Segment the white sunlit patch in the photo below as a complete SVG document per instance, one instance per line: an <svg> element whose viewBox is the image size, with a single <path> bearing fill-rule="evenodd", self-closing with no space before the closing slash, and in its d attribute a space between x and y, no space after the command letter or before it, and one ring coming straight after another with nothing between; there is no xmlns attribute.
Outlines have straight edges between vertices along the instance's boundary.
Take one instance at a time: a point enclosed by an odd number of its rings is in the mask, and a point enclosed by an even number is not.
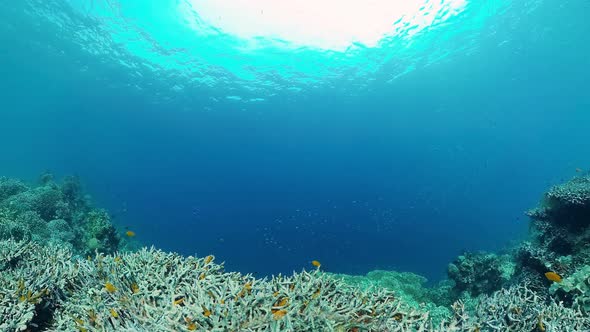
<svg viewBox="0 0 590 332"><path fill-rule="evenodd" d="M258 37L277 38L294 44L342 51L354 43L363 44L368 47L375 47L383 37L394 34L395 28L399 26L404 27L407 35L413 35L434 24L439 23L461 12L469 0L186 0L181 11L187 14L193 11L205 22L225 32L244 39Z"/></svg>

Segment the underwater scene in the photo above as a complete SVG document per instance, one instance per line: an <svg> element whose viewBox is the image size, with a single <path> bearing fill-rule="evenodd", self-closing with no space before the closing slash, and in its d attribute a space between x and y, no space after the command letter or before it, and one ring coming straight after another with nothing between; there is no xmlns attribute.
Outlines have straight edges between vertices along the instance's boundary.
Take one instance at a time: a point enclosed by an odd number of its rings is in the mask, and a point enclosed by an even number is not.
<svg viewBox="0 0 590 332"><path fill-rule="evenodd" d="M555 332L590 331L590 0L153 0L0 0L0 332L33 331L390 332Z"/></svg>

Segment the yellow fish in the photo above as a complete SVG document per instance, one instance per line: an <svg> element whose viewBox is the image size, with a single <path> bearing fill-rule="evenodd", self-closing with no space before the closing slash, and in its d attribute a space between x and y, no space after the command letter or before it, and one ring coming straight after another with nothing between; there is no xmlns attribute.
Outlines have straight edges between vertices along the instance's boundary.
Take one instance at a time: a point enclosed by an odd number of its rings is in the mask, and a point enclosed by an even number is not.
<svg viewBox="0 0 590 332"><path fill-rule="evenodd" d="M545 273L546 278L551 281L556 282L558 283L562 281L562 277L558 274L552 271L550 271Z"/></svg>
<svg viewBox="0 0 590 332"><path fill-rule="evenodd" d="M278 320L284 317L287 313L287 311L285 310L279 310L274 312L273 313L273 318L276 320Z"/></svg>
<svg viewBox="0 0 590 332"><path fill-rule="evenodd" d="M211 315L211 311L209 310L204 306L202 306L203 311L203 315L206 317L210 317Z"/></svg>
<svg viewBox="0 0 590 332"><path fill-rule="evenodd" d="M314 266L318 268L320 268L321 264L320 262L316 260L312 260L311 263Z"/></svg>
<svg viewBox="0 0 590 332"><path fill-rule="evenodd" d="M117 290L115 286L112 284L108 282L106 282L105 287L105 288L108 292L113 293Z"/></svg>
<svg viewBox="0 0 590 332"><path fill-rule="evenodd" d="M128 230L125 234L129 237L134 237L136 235L135 232Z"/></svg>

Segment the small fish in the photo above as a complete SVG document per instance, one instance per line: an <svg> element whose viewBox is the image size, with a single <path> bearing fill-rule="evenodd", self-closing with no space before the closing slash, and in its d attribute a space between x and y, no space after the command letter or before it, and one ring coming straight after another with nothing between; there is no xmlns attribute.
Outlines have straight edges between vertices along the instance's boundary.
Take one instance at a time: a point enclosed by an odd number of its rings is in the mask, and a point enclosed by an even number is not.
<svg viewBox="0 0 590 332"><path fill-rule="evenodd" d="M208 255L205 259L204 263L207 264L209 264L214 258L214 256L212 255Z"/></svg>
<svg viewBox="0 0 590 332"><path fill-rule="evenodd" d="M119 316L117 312L113 309L111 307L110 312L111 316L115 318L118 318Z"/></svg>
<svg viewBox="0 0 590 332"><path fill-rule="evenodd" d="M129 231L125 231L127 232L125 233L127 237L134 237L136 235L135 232L134 232L130 230L127 230Z"/></svg>
<svg viewBox="0 0 590 332"><path fill-rule="evenodd" d="M539 331L544 332L546 331L545 325L543 323L543 316L541 315L538 316L538 321L537 326Z"/></svg>
<svg viewBox="0 0 590 332"><path fill-rule="evenodd" d="M138 293L139 291L139 286L135 283L134 282L131 286L131 289L134 294Z"/></svg>
<svg viewBox="0 0 590 332"><path fill-rule="evenodd" d="M574 170L578 173L581 173L583 170L581 168L577 168Z"/></svg>
<svg viewBox="0 0 590 332"><path fill-rule="evenodd" d="M558 274L552 271L548 271L550 272L546 272L545 275L548 280L559 283L562 281L562 277Z"/></svg>
<svg viewBox="0 0 590 332"><path fill-rule="evenodd" d="M188 322L187 329L190 331L194 331L198 328L197 327L196 323L192 322L190 322L189 324Z"/></svg>
<svg viewBox="0 0 590 332"><path fill-rule="evenodd" d="M173 305L178 305L183 304L184 300L184 297L181 297L173 301Z"/></svg>
<svg viewBox="0 0 590 332"><path fill-rule="evenodd" d="M210 317L211 313L210 309L209 311L205 306L202 306L203 311L203 315L206 317Z"/></svg>
<svg viewBox="0 0 590 332"><path fill-rule="evenodd" d="M282 318L287 314L287 310L278 310L273 313L273 318L276 320L278 320Z"/></svg>
<svg viewBox="0 0 590 332"><path fill-rule="evenodd" d="M312 260L311 263L314 266L318 268L322 267L321 266L321 263L320 262L316 260Z"/></svg>
<svg viewBox="0 0 590 332"><path fill-rule="evenodd" d="M118 263L121 262L121 257L118 256L114 258L114 262Z"/></svg>
<svg viewBox="0 0 590 332"><path fill-rule="evenodd" d="M115 286L112 284L108 282L105 283L105 288L109 293L113 293L117 290Z"/></svg>
<svg viewBox="0 0 590 332"><path fill-rule="evenodd" d="M314 299L318 297L319 297L319 296L321 292L321 288L319 288L312 294L312 298Z"/></svg>
<svg viewBox="0 0 590 332"><path fill-rule="evenodd" d="M289 298L287 297L285 297L283 298L275 304L275 306L280 307L286 306L288 303Z"/></svg>

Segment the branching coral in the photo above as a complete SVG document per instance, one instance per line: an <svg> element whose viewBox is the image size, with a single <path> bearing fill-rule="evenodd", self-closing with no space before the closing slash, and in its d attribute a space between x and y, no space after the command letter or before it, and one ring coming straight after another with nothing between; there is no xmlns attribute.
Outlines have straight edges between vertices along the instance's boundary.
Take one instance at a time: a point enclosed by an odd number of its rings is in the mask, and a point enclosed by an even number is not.
<svg viewBox="0 0 590 332"><path fill-rule="evenodd" d="M0 331L21 331L33 329L37 331L329 331L347 332L358 331L391 332L417 331L430 332L455 331L534 331L541 326L547 331L584 331L590 329L590 319L576 308L566 308L522 284L478 299L473 309L468 308L460 301L453 306L454 318L433 325L429 311L411 308L396 296L395 292L382 288L361 289L344 283L340 279L317 270L264 279L256 279L249 275L227 272L209 256L200 258L186 257L153 249L143 249L137 252L118 255L97 254L90 259L75 260L69 250L45 247L29 242L0 241L0 311L1 315Z"/></svg>
<svg viewBox="0 0 590 332"><path fill-rule="evenodd" d="M384 289L364 291L345 284L338 279L318 271L297 273L292 276L279 276L269 279L255 279L251 276L225 272L222 265L214 263L212 256L202 258L186 257L151 249L116 256L97 254L89 260L73 260L70 252L27 242L0 241L0 264L4 281L0 286L1 306L7 308L3 313L3 328L7 331L44 327L50 330L71 331L157 331L180 330L219 331L409 331L429 326L428 314L407 307L389 291Z"/></svg>

